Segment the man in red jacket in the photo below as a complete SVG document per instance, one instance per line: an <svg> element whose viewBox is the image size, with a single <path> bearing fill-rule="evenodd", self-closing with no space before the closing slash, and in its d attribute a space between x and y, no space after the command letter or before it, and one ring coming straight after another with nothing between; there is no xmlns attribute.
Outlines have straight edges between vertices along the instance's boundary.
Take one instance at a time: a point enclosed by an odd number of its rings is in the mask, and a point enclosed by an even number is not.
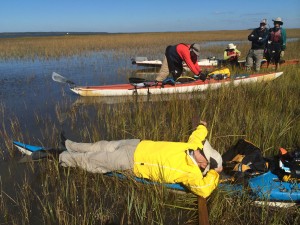
<svg viewBox="0 0 300 225"><path fill-rule="evenodd" d="M200 44L195 43L191 45L190 45L182 43L173 46L169 46L166 48L165 55L164 59L162 63L162 66L156 80L160 82L164 80L170 74L172 75L175 81L176 81L176 79L182 75L183 71L183 62L187 63L186 64L192 72L196 75L200 76L200 79L202 79L200 66L198 64L198 57L200 54Z"/></svg>

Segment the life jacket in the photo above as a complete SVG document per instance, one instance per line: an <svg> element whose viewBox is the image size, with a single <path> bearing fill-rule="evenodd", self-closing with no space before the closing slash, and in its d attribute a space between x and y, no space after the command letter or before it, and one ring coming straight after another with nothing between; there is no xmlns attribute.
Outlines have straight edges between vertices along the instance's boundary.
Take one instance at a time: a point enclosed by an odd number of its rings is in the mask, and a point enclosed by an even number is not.
<svg viewBox="0 0 300 225"><path fill-rule="evenodd" d="M268 164L262 155L261 149L249 141L243 139L239 139L236 144L228 149L222 156L223 162L224 172L228 174L228 175L237 176L254 175L266 172L268 169Z"/></svg>
<svg viewBox="0 0 300 225"><path fill-rule="evenodd" d="M280 27L277 31L273 29L270 30L270 41L272 41L272 43L281 43L282 41L282 30Z"/></svg>

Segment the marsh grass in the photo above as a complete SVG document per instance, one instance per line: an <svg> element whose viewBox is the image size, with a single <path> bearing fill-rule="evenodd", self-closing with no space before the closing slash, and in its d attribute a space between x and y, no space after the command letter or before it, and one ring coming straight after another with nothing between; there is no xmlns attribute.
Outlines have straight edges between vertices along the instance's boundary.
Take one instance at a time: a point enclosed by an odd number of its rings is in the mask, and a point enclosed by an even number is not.
<svg viewBox="0 0 300 225"><path fill-rule="evenodd" d="M5 105L1 104L0 115L2 126L0 130L1 142L1 156L12 163L1 162L1 170L7 171L8 176L0 177L0 220L2 224L101 224L105 225L128 224L197 224L197 198L191 194L182 194L170 191L161 186L153 186L140 184L130 177L127 181L98 174L92 174L77 168L62 168L55 159L43 160L36 162L18 163L19 156L11 142L11 138L30 144L58 147L59 130L64 129L70 139L85 142L97 141L101 139L110 140L129 138L174 141L186 141L193 130L192 121L196 118L208 121L209 139L213 146L222 153L240 138L246 138L262 148L264 156L276 155L280 146L291 149L295 146L300 146L300 114L299 107L300 85L299 66L282 67L285 75L269 83L242 84L238 86L222 87L217 90L209 90L203 93L196 92L188 95L152 96L143 100L139 97L124 99L117 104L86 100L79 104L70 105L71 101L63 90L64 102L56 104L55 111L59 124L47 115L43 115L38 112L33 112L34 120L40 131L40 136L36 139L28 130L23 130L18 118L12 115L7 116ZM161 34L126 34L83 37L74 36L47 38L29 38L9 40L0 43L1 58L60 57L75 54L86 54L90 51L117 50L129 55L143 54L158 55L162 52L167 44L185 41L190 42L197 40L232 40L243 39L250 31L239 31L235 36L231 33L205 32ZM255 206L247 194L235 198L223 192L217 190L208 198L209 218L211 224L300 224L300 208L280 209L265 206ZM299 41L288 44L286 55L291 58L299 58ZM223 48L212 46L208 51L223 52ZM289 30L289 36L298 35L299 30ZM247 46L240 46L246 53ZM271 68L263 72L271 72ZM9 116L9 123L5 122Z"/></svg>
<svg viewBox="0 0 300 225"><path fill-rule="evenodd" d="M0 58L5 60L13 58L35 60L36 58L43 59L58 59L61 57L77 55L87 55L95 51L110 51L115 52L115 57L121 54L131 57L140 56L146 56L150 58L162 57L165 50L166 46L183 42L186 43L217 41L238 41L242 40L247 41L247 36L252 32L249 30L239 30L237 31L212 31L190 32L158 33L119 34L109 34L82 36L69 35L57 37L45 37L23 38L19 38L1 39L0 44ZM295 37L300 38L300 29L287 29L287 37L291 38ZM223 52L226 45L215 48L212 53L218 54ZM238 47L245 55L249 48L249 44L247 45ZM204 54L204 58L208 56Z"/></svg>

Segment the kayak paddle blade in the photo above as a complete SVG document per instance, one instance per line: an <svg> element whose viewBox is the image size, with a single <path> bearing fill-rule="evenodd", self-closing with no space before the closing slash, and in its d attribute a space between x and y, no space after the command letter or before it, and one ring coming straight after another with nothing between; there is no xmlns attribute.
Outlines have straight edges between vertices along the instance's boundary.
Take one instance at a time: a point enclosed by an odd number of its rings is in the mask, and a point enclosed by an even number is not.
<svg viewBox="0 0 300 225"><path fill-rule="evenodd" d="M65 83L68 84L72 86L75 86L75 83L72 81L71 81L55 72L53 72L52 75L53 82L54 81L61 83Z"/></svg>

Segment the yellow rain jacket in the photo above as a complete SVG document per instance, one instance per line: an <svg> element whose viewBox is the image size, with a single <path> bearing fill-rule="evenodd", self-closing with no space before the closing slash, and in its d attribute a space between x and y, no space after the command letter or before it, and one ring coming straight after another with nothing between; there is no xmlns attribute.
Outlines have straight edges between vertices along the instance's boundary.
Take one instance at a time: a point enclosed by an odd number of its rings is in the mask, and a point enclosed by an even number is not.
<svg viewBox="0 0 300 225"><path fill-rule="evenodd" d="M197 150L197 148L203 149L202 141L204 140L207 134L207 128L200 124L190 137L187 143L183 142L147 141L149 140L141 141L138 145L134 154L134 174L139 177L149 179L153 181L165 183L181 183L185 186L192 192L197 195L204 197L208 197L215 188L217 187L219 179L219 174L214 170L209 170L204 178L201 171L196 163L187 152L187 150Z"/></svg>

